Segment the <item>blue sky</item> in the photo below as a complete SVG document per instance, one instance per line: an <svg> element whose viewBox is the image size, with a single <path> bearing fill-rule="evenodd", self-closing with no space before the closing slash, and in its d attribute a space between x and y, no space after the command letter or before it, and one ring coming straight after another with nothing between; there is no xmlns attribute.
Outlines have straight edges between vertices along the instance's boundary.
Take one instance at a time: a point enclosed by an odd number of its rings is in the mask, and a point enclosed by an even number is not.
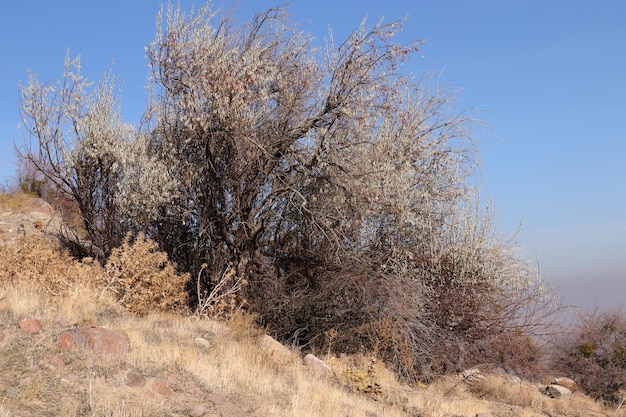
<svg viewBox="0 0 626 417"><path fill-rule="evenodd" d="M433 74L441 85L458 90L458 109L473 107L491 129L478 129L475 134L482 151L482 190L494 199L500 210L500 228L503 233L513 231L524 220L518 239L525 257L538 257L544 276L563 293L563 301L588 307L626 305L626 98L626 3L620 0L551 2L532 0L513 2L498 0L363 1L294 0L287 6L294 22L317 37L320 47L330 25L337 44L367 16L372 24L383 16L387 22L409 16L398 41L422 39L421 57L416 57L403 69L419 74ZM158 1L38 1L4 2L0 11L0 182L7 182L13 174L13 142L22 143L24 132L18 128L18 81L25 82L29 67L44 81L61 75L66 49L81 57L84 74L96 81L114 60L113 70L122 77L122 111L126 121L137 122L145 106L145 92L148 70L144 49L154 36ZM267 0L242 0L237 3L237 17L244 21L253 13L278 4ZM232 8L232 2L215 1L214 6ZM189 10L194 1L181 1L182 9Z"/></svg>

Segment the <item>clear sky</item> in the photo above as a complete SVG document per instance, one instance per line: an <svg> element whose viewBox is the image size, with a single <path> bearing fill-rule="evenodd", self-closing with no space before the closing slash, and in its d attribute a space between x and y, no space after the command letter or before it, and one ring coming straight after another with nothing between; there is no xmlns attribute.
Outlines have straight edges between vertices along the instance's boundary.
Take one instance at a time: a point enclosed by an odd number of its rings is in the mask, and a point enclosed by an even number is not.
<svg viewBox="0 0 626 417"><path fill-rule="evenodd" d="M491 128L476 131L483 159L482 188L500 207L500 228L503 233L513 231L524 220L518 239L525 257L538 257L544 275L554 287L560 288L565 302L585 306L626 306L626 28L626 4L623 0L581 1L424 0L420 1L326 0L293 0L287 7L294 21L317 38L321 47L330 25L338 44L367 16L372 25L383 16L387 22L409 16L399 40L425 40L419 56L403 68L418 74L431 73L448 89L458 89L458 109L474 107ZM18 128L18 83L26 81L28 67L38 74L41 81L61 76L66 49L81 56L84 75L97 81L114 60L113 71L123 79L122 111L126 121L137 122L144 108L148 69L144 48L154 37L158 1L110 0L106 2L57 0L3 2L0 10L0 181L5 182L14 174L13 142L21 143L25 133ZM245 21L255 12L280 3L266 0L239 0L236 17ZM235 2L215 1L213 6L231 9ZM183 9L190 10L193 1L180 1Z"/></svg>

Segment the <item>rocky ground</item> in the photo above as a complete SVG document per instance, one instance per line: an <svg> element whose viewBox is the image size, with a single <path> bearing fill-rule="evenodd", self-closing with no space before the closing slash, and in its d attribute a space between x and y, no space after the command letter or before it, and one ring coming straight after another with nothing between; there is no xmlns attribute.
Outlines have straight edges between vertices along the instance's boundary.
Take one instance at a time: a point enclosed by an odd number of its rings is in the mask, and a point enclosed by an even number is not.
<svg viewBox="0 0 626 417"><path fill-rule="evenodd" d="M5 198L4 201L0 200L0 246L11 243L21 236L31 235L39 233L56 233L59 229L61 223L60 218L55 212L51 205L42 199L37 197L21 196L14 199Z"/></svg>

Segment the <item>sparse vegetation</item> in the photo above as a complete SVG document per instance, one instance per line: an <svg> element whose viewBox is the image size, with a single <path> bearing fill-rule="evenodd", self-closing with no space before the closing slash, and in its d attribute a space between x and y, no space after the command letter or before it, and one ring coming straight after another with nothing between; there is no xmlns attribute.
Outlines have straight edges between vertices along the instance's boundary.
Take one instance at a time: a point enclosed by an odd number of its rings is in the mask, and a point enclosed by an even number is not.
<svg viewBox="0 0 626 417"><path fill-rule="evenodd" d="M556 340L557 348L554 356L554 362L556 369L569 374L586 393L594 398L601 399L616 405L623 404L626 392L626 314L621 310L598 310L589 314L581 315L571 331Z"/></svg>

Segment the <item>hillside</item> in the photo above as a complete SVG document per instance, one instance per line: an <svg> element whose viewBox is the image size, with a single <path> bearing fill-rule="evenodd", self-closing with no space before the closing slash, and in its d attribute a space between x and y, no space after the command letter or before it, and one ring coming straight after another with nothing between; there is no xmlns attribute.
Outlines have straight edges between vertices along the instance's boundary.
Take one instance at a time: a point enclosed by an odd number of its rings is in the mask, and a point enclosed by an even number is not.
<svg viewBox="0 0 626 417"><path fill-rule="evenodd" d="M626 416L622 409L608 410L579 393L557 400L542 394L551 376L536 384L494 370L482 369L483 377L444 376L427 386L408 386L401 384L383 364L367 356L344 356L329 352L317 352L329 367L306 365L301 350L281 345L256 326L254 317L240 312L227 320L217 320L184 312L157 312L140 316L131 313L101 267L91 260L77 261L58 248L52 234L59 227L54 212L44 201L21 195L0 198L0 375L0 416L218 416L223 417L300 416L433 417L456 416Z"/></svg>

